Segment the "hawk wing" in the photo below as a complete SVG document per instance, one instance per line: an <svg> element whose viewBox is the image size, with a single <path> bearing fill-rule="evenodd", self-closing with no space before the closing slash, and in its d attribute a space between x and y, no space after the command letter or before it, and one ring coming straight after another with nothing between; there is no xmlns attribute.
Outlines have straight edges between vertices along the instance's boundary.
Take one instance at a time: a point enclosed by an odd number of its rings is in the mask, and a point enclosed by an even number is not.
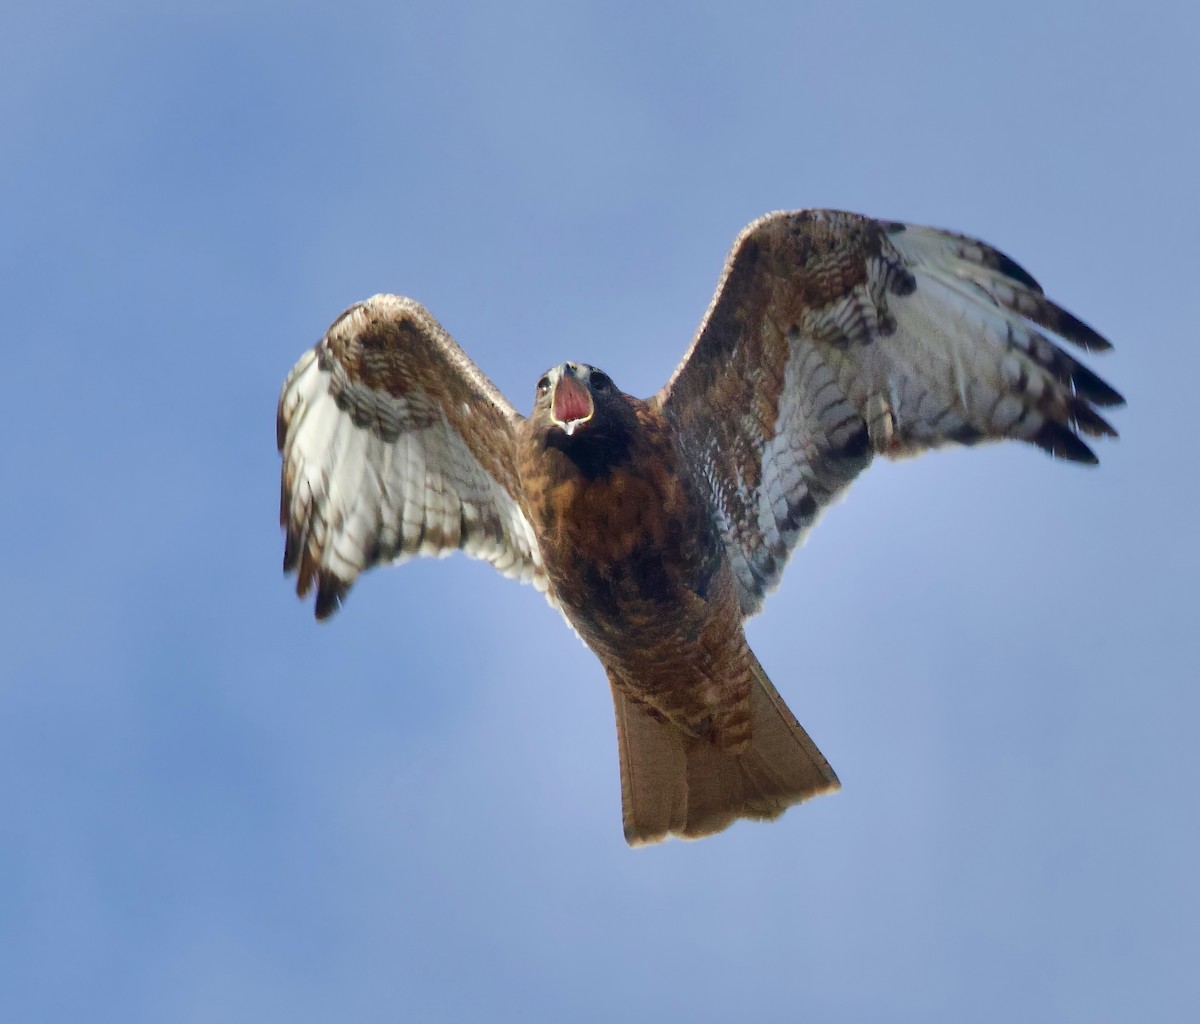
<svg viewBox="0 0 1200 1024"><path fill-rule="evenodd" d="M547 586L536 539L520 504L513 431L522 418L421 304L406 298L380 294L348 309L332 325L322 340L299 360L284 383L277 413L277 440L283 458L280 524L286 529L284 572L296 571L299 596L316 586L316 617L325 618L334 612L359 573L382 561L402 561L417 554L442 555L458 549L544 591Z"/></svg>
<svg viewBox="0 0 1200 1024"><path fill-rule="evenodd" d="M1095 456L1079 435L1116 435L1095 407L1122 404L1120 395L1043 334L1039 327L1090 351L1109 349L1107 340L1046 298L1037 282L1011 259L979 241L944 231L881 221L835 210L770 214L747 226L733 246L718 288L695 340L657 399L679 432L685 451L703 468L737 579L743 613L751 616L778 582L789 553L827 507L877 453L898 458L946 444L1012 438L1031 442L1064 459L1095 463Z"/></svg>

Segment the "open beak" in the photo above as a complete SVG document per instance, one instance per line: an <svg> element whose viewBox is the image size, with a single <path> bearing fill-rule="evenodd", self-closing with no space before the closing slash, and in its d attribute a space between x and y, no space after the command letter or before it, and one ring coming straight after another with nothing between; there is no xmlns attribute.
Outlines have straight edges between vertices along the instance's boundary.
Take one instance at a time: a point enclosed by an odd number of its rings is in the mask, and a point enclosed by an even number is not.
<svg viewBox="0 0 1200 1024"><path fill-rule="evenodd" d="M568 372L564 371L556 384L552 401L551 414L552 421L566 432L568 436L572 436L576 428L588 422L594 414L594 403L589 390L574 376Z"/></svg>

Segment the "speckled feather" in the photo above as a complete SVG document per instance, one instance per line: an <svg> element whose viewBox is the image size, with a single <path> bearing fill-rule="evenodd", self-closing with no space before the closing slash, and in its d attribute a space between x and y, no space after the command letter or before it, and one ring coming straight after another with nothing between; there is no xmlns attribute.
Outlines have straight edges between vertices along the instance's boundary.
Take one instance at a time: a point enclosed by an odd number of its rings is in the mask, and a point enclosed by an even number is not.
<svg viewBox="0 0 1200 1024"><path fill-rule="evenodd" d="M280 518L286 532L284 572L297 572L297 591L302 597L315 585L317 618L333 614L359 573L380 562L399 562L418 554L444 555L458 549L492 563L499 571L545 590L546 582L537 542L522 509L513 452L519 415L421 305L409 299L380 295L348 309L335 321L321 341L301 358L284 383L277 416L277 440L283 459Z"/></svg>
<svg viewBox="0 0 1200 1024"><path fill-rule="evenodd" d="M743 612L752 615L779 580L788 556L821 514L877 454L899 458L940 446L1010 438L1028 441L1070 461L1095 462L1095 456L1078 434L1116 436L1094 407L1121 404L1121 396L1040 332L1039 326L1090 350L1110 347L1100 335L1046 299L1036 281L1014 261L981 242L934 229L876 221L853 214L823 210L769 215L749 225L735 242L711 306L692 345L658 399L677 432L690 462L702 464L739 584Z"/></svg>

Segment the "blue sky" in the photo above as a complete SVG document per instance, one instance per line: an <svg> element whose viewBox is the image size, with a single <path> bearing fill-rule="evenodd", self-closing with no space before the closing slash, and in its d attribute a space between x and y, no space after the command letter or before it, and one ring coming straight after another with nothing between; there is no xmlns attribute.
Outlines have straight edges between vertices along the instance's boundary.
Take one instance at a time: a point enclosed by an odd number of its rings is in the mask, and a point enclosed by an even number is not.
<svg viewBox="0 0 1200 1024"><path fill-rule="evenodd" d="M823 1021L1168 1020L1197 1005L1198 820L1197 485L1192 388L1200 375L1195 316L1198 14L1194 4L346 4L306 5L13 4L0 15L0 292L5 352L0 663L0 1017L7 1021L810 1019ZM536 593L458 556L370 574L332 624L318 626L281 577L274 411L282 376L345 305L381 290L421 299L520 409L540 371L567 357L601 365L628 392L653 393L687 347L737 230L767 209L831 206L972 232L1009 252L1118 347L1089 362L1130 399L1095 471L1010 446L874 467L824 520L748 633L759 658L840 774L845 789L766 826L743 824L714 839L631 852L622 841L612 708L601 667Z"/></svg>

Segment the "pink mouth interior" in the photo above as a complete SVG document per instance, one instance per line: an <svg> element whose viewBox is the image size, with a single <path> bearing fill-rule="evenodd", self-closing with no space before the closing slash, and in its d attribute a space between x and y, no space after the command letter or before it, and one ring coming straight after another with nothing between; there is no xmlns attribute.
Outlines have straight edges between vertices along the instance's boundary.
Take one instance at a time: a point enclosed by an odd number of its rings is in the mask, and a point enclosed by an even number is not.
<svg viewBox="0 0 1200 1024"><path fill-rule="evenodd" d="M592 403L588 391L574 378L564 374L556 386L553 403L553 418L564 423L586 418L592 414Z"/></svg>

